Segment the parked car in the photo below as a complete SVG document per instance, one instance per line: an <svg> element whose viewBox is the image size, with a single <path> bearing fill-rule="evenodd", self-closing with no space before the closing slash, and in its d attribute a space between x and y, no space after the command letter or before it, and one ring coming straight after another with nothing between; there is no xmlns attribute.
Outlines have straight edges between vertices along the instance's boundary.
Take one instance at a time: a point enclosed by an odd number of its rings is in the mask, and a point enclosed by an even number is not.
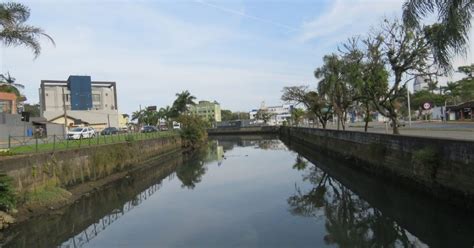
<svg viewBox="0 0 474 248"><path fill-rule="evenodd" d="M143 126L140 131L143 133L158 132L158 130L155 126L151 126L147 125L148 126Z"/></svg>
<svg viewBox="0 0 474 248"><path fill-rule="evenodd" d="M70 129L67 133L67 139L75 139L90 138L95 137L96 134L94 129L90 127L77 127Z"/></svg>
<svg viewBox="0 0 474 248"><path fill-rule="evenodd" d="M397 127L405 127L406 125L405 121L403 120L398 120L397 123ZM393 122L390 121L390 127L393 127Z"/></svg>
<svg viewBox="0 0 474 248"><path fill-rule="evenodd" d="M108 127L104 129L99 133L102 135L109 135L118 134L119 132L120 131L116 128L114 127Z"/></svg>

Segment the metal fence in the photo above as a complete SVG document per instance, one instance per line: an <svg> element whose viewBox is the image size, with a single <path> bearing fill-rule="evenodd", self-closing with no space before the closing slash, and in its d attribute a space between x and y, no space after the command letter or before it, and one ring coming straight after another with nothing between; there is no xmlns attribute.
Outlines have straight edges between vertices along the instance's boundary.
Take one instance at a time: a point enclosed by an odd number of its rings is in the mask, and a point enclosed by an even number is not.
<svg viewBox="0 0 474 248"><path fill-rule="evenodd" d="M89 138L72 139L68 139L67 136L60 135L42 136L8 136L8 139L0 141L0 149L11 154L35 153L40 152L62 150L75 148L88 147L107 144L126 142L164 137L176 136L178 132L170 131L164 131L160 132L141 133L139 132L133 133L124 133L109 135L101 135L97 134L93 137Z"/></svg>

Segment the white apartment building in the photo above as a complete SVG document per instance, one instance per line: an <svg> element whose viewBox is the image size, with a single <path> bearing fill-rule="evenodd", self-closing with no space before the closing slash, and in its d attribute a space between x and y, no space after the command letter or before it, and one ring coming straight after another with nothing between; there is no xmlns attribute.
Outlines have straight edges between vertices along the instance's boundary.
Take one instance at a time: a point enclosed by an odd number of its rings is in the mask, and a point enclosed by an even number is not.
<svg viewBox="0 0 474 248"><path fill-rule="evenodd" d="M265 111L270 114L270 118L267 122L268 125L283 125L284 122L289 120L290 118L291 120L291 113L293 106L291 105L266 106L264 102L260 105L260 109L256 109L252 110L249 112L250 120L255 120L259 123L263 123L263 121L262 120L258 120L258 111L260 110Z"/></svg>
<svg viewBox="0 0 474 248"><path fill-rule="evenodd" d="M41 116L52 122L60 124L66 124L68 127L84 125L93 127L99 130L109 126L114 127L119 127L119 116L117 103L116 82L105 82L91 81L90 76L70 76L67 81L49 80L42 80L39 91Z"/></svg>

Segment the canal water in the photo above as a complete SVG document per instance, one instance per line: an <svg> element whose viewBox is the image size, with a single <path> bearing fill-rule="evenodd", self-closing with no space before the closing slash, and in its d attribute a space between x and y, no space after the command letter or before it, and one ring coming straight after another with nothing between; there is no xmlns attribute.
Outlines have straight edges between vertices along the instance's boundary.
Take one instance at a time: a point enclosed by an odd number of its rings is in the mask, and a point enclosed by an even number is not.
<svg viewBox="0 0 474 248"><path fill-rule="evenodd" d="M437 201L414 190L403 188L387 179L378 179L351 168L351 163L336 161L315 150L295 144L285 143L274 137L250 136L213 138L205 148L195 153L147 163L143 168L83 198L71 206L31 220L2 233L2 247L474 247L474 219L472 214Z"/></svg>

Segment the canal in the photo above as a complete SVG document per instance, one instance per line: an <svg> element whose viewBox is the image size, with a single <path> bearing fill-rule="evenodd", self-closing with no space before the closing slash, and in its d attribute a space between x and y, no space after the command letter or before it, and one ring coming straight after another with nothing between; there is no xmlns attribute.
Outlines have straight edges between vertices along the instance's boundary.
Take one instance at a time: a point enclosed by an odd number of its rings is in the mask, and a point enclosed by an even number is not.
<svg viewBox="0 0 474 248"><path fill-rule="evenodd" d="M249 136L211 137L208 146L199 151L161 161L149 161L142 169L132 172L128 176L92 193L66 208L52 211L49 215L37 217L14 227L1 234L2 247L474 247L474 215L466 211L435 200L415 190L404 188L385 178L377 178L351 168L350 162L343 162L329 158L322 153L298 145L280 141L277 137Z"/></svg>

